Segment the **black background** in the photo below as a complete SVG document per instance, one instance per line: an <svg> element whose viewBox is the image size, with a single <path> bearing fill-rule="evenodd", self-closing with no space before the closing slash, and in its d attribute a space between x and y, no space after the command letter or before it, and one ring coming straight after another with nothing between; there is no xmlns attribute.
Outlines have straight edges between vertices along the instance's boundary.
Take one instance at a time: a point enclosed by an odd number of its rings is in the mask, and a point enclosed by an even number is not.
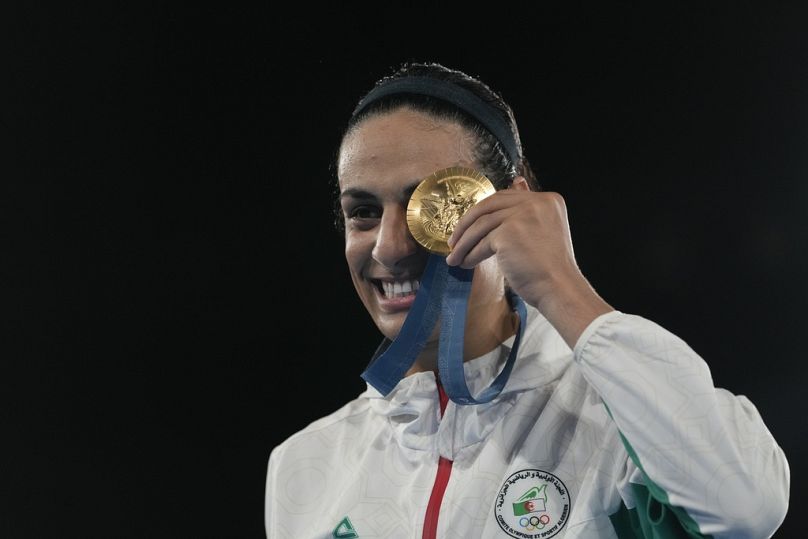
<svg viewBox="0 0 808 539"><path fill-rule="evenodd" d="M705 6L699 2L657 3L655 8L570 5L567 9L522 11L502 3L472 12L470 5L303 6L175 5L144 3L36 7L20 2L2 7L0 106L0 297L4 342L0 373L0 536L12 538L69 537L262 537L265 462L272 447L314 419L334 410L365 387L359 375L380 337L353 292L342 255L342 239L332 226L329 164L343 125L359 94L403 60L439 61L482 77L512 102L526 149L546 189L561 192L567 202L578 262L595 287L616 308L653 319L684 338L711 366L715 384L751 398L789 458L792 476L791 511L776 538L801 537L804 532L806 409L804 398L808 253L808 14L805 2L736 2Z"/></svg>

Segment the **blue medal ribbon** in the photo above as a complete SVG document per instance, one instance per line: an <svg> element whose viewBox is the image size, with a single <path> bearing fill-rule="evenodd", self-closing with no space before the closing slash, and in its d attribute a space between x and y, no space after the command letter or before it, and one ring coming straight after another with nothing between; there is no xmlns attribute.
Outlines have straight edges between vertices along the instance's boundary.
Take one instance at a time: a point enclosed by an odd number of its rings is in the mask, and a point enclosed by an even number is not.
<svg viewBox="0 0 808 539"><path fill-rule="evenodd" d="M361 376L367 382L386 397L404 376L423 348L437 321L441 320L438 367L440 377L447 394L452 401L462 405L489 403L503 390L513 368L527 317L524 301L517 294L512 294L511 303L519 318L519 326L508 358L501 372L478 397L472 396L466 383L463 365L463 341L468 298L472 284L473 269L465 269L458 266L450 267L445 262L445 255L430 254L416 297L397 337L382 351L375 356Z"/></svg>

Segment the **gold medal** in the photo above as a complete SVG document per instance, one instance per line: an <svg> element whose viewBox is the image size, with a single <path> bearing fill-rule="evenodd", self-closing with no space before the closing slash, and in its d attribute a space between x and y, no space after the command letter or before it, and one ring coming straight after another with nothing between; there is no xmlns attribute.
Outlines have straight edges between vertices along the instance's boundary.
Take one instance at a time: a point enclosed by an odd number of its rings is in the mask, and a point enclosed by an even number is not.
<svg viewBox="0 0 808 539"><path fill-rule="evenodd" d="M448 255L450 251L447 242L460 218L475 204L495 192L495 188L489 179L475 169L460 167L450 167L436 172L422 180L410 198L407 210L407 221L409 229L416 241L431 252Z"/></svg>

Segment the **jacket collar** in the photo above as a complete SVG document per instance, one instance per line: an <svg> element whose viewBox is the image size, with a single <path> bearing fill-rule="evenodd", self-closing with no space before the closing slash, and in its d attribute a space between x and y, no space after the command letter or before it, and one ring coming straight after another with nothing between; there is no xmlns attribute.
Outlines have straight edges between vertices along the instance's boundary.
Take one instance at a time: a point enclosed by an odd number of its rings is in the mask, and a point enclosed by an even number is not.
<svg viewBox="0 0 808 539"><path fill-rule="evenodd" d="M436 376L432 371L416 373L402 379L388 396L384 396L368 384L366 391L359 396L368 400L372 411L387 420L399 445L412 450L436 452L453 461L462 449L480 442L486 438L524 392L547 388L561 376L572 361L572 352L542 315L528 305L528 319L520 349L510 376L501 393L489 403L470 406L458 405L450 401L441 419ZM502 367L510 352L513 336L497 348L484 355L464 363L466 382L472 394L476 395L491 383Z"/></svg>

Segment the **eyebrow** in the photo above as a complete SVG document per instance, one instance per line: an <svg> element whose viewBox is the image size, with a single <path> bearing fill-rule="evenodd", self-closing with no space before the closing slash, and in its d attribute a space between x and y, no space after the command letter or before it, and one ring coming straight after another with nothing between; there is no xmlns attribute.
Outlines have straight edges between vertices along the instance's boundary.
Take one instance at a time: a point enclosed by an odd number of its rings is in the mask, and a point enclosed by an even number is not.
<svg viewBox="0 0 808 539"><path fill-rule="evenodd" d="M363 200L374 200L379 198L371 192L363 189L355 188L347 188L339 194L340 201L347 197ZM421 181L420 179L412 182L401 190L401 200L409 200L412 194L417 188Z"/></svg>

